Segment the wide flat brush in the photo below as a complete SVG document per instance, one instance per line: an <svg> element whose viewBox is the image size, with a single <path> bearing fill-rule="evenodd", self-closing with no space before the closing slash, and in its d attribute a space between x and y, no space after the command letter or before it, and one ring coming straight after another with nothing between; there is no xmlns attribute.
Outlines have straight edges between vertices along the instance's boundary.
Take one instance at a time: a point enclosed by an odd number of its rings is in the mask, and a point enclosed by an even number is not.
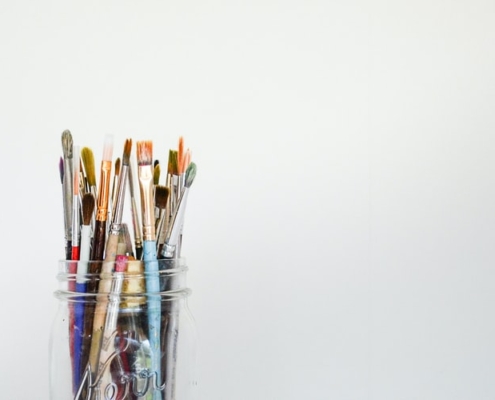
<svg viewBox="0 0 495 400"><path fill-rule="evenodd" d="M143 257L146 275L146 286L148 305L148 322L150 346L152 354L151 360L152 364L152 370L157 377L161 377L160 331L161 315L161 307L159 277L159 271L156 250L155 223L153 199L153 188L152 145L152 141L139 141L137 145L138 174L140 189L142 217L143 249ZM153 400L161 400L161 393L157 390L153 390Z"/></svg>
<svg viewBox="0 0 495 400"><path fill-rule="evenodd" d="M63 131L61 140L62 144L64 165L63 186L64 194L63 203L64 213L66 249L66 259L69 260L72 258L72 246L71 242L72 236L72 210L73 192L72 188L73 182L72 162L73 152L73 140L71 132L68 130Z"/></svg>

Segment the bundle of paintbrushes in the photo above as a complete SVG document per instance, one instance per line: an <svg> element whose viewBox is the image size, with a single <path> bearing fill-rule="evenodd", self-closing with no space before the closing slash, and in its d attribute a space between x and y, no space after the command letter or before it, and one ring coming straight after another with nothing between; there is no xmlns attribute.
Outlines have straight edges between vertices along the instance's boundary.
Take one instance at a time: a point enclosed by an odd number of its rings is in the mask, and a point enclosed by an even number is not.
<svg viewBox="0 0 495 400"><path fill-rule="evenodd" d="M134 147L131 139L125 140L121 157L113 158L114 148L113 136L107 135L104 139L102 156L97 181L97 165L91 148L74 145L71 133L65 130L62 134L63 155L59 164L62 187L65 231L65 257L71 277L68 290L75 293L75 300L69 315L69 340L74 398L91 400L100 398L131 399L174 400L174 388L177 336L177 308L173 302L163 302L161 296L164 291L173 289L171 282L161 278L161 271L180 259L185 211L189 190L195 178L196 168L189 149L185 150L183 138L180 136L177 150L169 150L166 178L160 184L161 164L154 158L152 141L137 141ZM125 203L132 219L131 227L123 221ZM126 381L120 389L115 380Z"/></svg>

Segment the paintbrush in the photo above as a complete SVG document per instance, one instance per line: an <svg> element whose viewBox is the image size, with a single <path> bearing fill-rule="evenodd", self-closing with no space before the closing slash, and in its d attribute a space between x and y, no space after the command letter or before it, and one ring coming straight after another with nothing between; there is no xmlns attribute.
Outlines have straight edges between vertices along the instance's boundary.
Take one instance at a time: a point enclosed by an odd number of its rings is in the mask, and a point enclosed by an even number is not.
<svg viewBox="0 0 495 400"><path fill-rule="evenodd" d="M121 167L121 159L117 158L115 162L114 171L113 183L112 188L112 192L110 198L110 204L108 212L108 221L112 221L112 216L114 213L114 207L116 199L117 192L116 190L119 180L120 173Z"/></svg>
<svg viewBox="0 0 495 400"><path fill-rule="evenodd" d="M157 246L157 254L160 254L161 248L164 242L166 232L165 221L167 213L167 207L170 189L166 186L159 185L155 187L155 206L159 211L159 212L156 224Z"/></svg>
<svg viewBox="0 0 495 400"><path fill-rule="evenodd" d="M77 260L79 260L79 231L80 227L79 192L80 187L79 186L79 146L73 146L72 171L74 171L72 188L73 192L71 222L72 220L71 235L71 260L75 262L69 262L69 274L74 275L77 273ZM75 371L76 373L75 338L75 310L72 306L69 311L69 335L70 351L72 363L73 381L74 390L77 388ZM68 288L70 292L74 292L76 289L76 279L70 279L68 283Z"/></svg>
<svg viewBox="0 0 495 400"><path fill-rule="evenodd" d="M171 400L175 399L176 352L177 348L178 328L178 315L177 317L178 308L176 302L172 301L168 306L169 310L168 317L163 329L162 338L162 350L166 355L163 366L164 372L164 379L167 384L165 388L165 400ZM173 216L172 222L161 254L165 258L171 259L178 258L178 252L180 243L179 240L182 229L186 206L189 190L195 178L197 169L195 163L190 163L186 171L184 184L178 204Z"/></svg>
<svg viewBox="0 0 495 400"><path fill-rule="evenodd" d="M80 224L80 210L79 206L80 202L79 196L80 186L80 177L79 170L80 158L79 147L74 145L73 152L73 171L77 171L77 173L74 173L73 180L73 190L72 213L72 235L71 240L72 244L71 259L74 260L79 260L79 246ZM71 290L73 291L75 288L75 282L74 286ZM74 270L74 271L70 273L75 273L78 271Z"/></svg>
<svg viewBox="0 0 495 400"><path fill-rule="evenodd" d="M178 257L177 249L178 251L179 237L182 229L186 206L188 193L196 175L197 168L195 163L191 162L188 167L185 176L185 181L179 201L171 222L166 238L161 255L165 258L169 259Z"/></svg>
<svg viewBox="0 0 495 400"><path fill-rule="evenodd" d="M89 188L89 192L92 193L95 200L97 199L97 189L95 169L95 164L93 151L88 147L83 147L81 150L81 158L84 168L86 176L87 184ZM96 207L94 207L93 214L91 221L91 227L93 230L96 216Z"/></svg>
<svg viewBox="0 0 495 400"><path fill-rule="evenodd" d="M97 212L93 237L91 260L103 260L106 235L106 226L108 214L109 191L110 183L110 178L112 165L113 135L106 135L104 145L103 155L101 163L101 170L99 190L97 198ZM100 271L90 271L97 274ZM95 265L99 265L96 262Z"/></svg>
<svg viewBox="0 0 495 400"><path fill-rule="evenodd" d="M134 184L133 167L132 163L130 163L128 173L129 189L131 201L131 210L133 230L134 235L135 251L135 258L139 261L142 257L142 245L141 226L135 196Z"/></svg>
<svg viewBox="0 0 495 400"><path fill-rule="evenodd" d="M72 188L73 182L72 164L73 150L73 141L71 132L69 130L65 130L62 134L62 144L64 165L63 184L64 195L63 202L64 213L66 250L66 259L69 260L72 258L72 246L71 242L72 236L72 210L73 192Z"/></svg>
<svg viewBox="0 0 495 400"><path fill-rule="evenodd" d="M161 311L159 276L159 271L156 250L155 223L153 200L153 192L152 141L138 141L137 146L138 176L140 189L141 200L143 243L143 258L145 266L146 278L146 287L148 303L148 325L150 345L152 354L152 370L157 377L161 377L160 352L160 333ZM153 390L153 400L161 399L161 393L157 390Z"/></svg>
<svg viewBox="0 0 495 400"><path fill-rule="evenodd" d="M88 269L88 262L90 257L91 235L91 223L94 213L95 203L95 199L92 193L86 193L82 199L82 223L80 239L80 260L77 265L76 292L81 293L86 293L86 276ZM82 372L87 362L87 358L89 353L89 339L84 337L84 301L75 301L75 341L74 345L75 363L75 387L78 388L81 383Z"/></svg>
<svg viewBox="0 0 495 400"><path fill-rule="evenodd" d="M93 322L93 331L89 361L92 372L96 375L106 360L100 356L101 346L113 333L110 327L105 327L105 316L108 304L107 294L111 291L111 286L113 281L112 274L117 253L123 213L124 198L126 190L127 177L130 155L132 147L132 141L127 139L124 146L122 171L119 176L116 192L115 210L111 224L105 250L105 258L102 264L101 277L98 287L98 293L102 295L98 297Z"/></svg>

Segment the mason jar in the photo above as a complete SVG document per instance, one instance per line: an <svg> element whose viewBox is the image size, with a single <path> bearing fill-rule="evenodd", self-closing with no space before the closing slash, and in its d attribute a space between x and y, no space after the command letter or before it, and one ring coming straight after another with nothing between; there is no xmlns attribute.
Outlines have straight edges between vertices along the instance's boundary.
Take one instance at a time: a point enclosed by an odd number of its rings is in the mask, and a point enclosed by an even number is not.
<svg viewBox="0 0 495 400"><path fill-rule="evenodd" d="M81 266L82 261L60 261L57 278L59 283L55 296L58 300L58 309L52 323L49 346L50 400L82 399L87 400L196 400L196 368L197 340L195 323L187 304L187 298L192 294L186 283L187 266L184 259L168 260L158 260L158 273L148 273L143 261L118 256L113 262L90 261ZM159 291L150 291L149 280L159 284ZM98 271L91 273L77 273L77 271Z"/></svg>

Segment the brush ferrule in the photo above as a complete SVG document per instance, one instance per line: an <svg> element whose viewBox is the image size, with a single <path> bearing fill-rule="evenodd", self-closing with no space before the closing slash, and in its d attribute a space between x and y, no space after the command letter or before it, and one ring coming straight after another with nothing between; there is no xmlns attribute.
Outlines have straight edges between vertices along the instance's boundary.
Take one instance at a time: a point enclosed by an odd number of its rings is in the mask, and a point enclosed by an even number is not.
<svg viewBox="0 0 495 400"><path fill-rule="evenodd" d="M122 220L123 214L124 197L126 188L128 165L123 165L120 176L118 182L116 196L114 205L114 209L113 222L120 224Z"/></svg>
<svg viewBox="0 0 495 400"><path fill-rule="evenodd" d="M107 212L108 212L109 189L110 185L110 178L112 165L111 161L102 161L101 166L101 173L99 191L99 195L97 199L97 211L96 220L101 221L106 221L108 216Z"/></svg>
<svg viewBox="0 0 495 400"><path fill-rule="evenodd" d="M151 240L155 240L155 224L153 194L153 173L151 165L138 166L138 172L140 187L143 232L142 233L144 241Z"/></svg>
<svg viewBox="0 0 495 400"><path fill-rule="evenodd" d="M175 245L166 244L166 242L163 246L163 247L161 255L162 257L167 259L171 259L175 257L175 253L176 247Z"/></svg>

